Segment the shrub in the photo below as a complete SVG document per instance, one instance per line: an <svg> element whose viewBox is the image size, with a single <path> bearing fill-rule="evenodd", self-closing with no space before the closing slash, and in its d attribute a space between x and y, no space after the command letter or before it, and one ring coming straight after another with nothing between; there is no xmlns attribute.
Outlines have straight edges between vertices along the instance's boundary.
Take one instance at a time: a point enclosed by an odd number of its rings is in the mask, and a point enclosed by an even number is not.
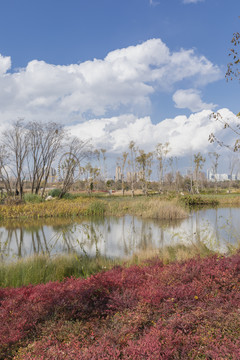
<svg viewBox="0 0 240 360"><path fill-rule="evenodd" d="M25 195L24 193L24 200L27 204L27 202L32 203L39 203L43 201L42 197L39 195L30 193L26 193Z"/></svg>
<svg viewBox="0 0 240 360"><path fill-rule="evenodd" d="M61 189L55 188L57 189L53 189L48 192L48 195L54 197L59 197L60 193L61 193Z"/></svg>
<svg viewBox="0 0 240 360"><path fill-rule="evenodd" d="M1 358L28 359L128 359L144 360L167 359L171 360L180 359L239 359L240 339L240 294L240 254L229 257L212 256L204 259L194 259L181 263L177 263L164 266L159 260L154 259L143 266L135 266L124 268L119 266L86 279L66 279L63 283L51 282L44 285L31 286L14 289L0 289L0 342Z"/></svg>

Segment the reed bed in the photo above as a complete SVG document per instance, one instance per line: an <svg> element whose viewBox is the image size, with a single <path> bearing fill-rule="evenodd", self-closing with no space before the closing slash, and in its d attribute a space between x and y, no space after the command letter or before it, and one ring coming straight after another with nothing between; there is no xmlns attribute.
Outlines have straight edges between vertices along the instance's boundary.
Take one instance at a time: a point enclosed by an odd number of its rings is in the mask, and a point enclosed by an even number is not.
<svg viewBox="0 0 240 360"><path fill-rule="evenodd" d="M143 217L144 218L161 219L165 220L182 219L188 217L188 211L185 209L175 200L170 201L162 200L158 197L149 198L143 197L137 197L135 198L122 199L118 200L112 199L108 203L106 209L106 214L109 215L121 216L127 214L129 214Z"/></svg>
<svg viewBox="0 0 240 360"><path fill-rule="evenodd" d="M9 263L5 262L0 262L0 287L19 287L24 285L33 284L46 283L50 281L61 281L68 277L78 277L85 278L100 271L110 269L115 265L120 263L120 259L119 261L103 257L91 257L74 254L60 255L52 257L42 254L20 259Z"/></svg>
<svg viewBox="0 0 240 360"><path fill-rule="evenodd" d="M205 243L199 242L187 245L182 243L175 244L170 246L165 246L161 248L149 248L136 252L128 258L109 258L102 256L91 257L86 255L80 255L75 253L62 255L50 256L46 254L37 255L10 262L0 262L0 287L19 287L24 285L33 284L46 283L50 281L61 281L68 277L84 278L102 271L108 270L115 266L121 265L127 267L134 265L141 265L154 258L161 260L163 264L182 262L195 258L203 258L212 255L222 256L219 252L211 250ZM240 243L229 246L227 255L233 255L239 252L240 247Z"/></svg>
<svg viewBox="0 0 240 360"><path fill-rule="evenodd" d="M81 197L75 199L65 200L52 200L47 202L37 203L30 203L14 205L0 205L0 219L22 219L33 218L37 219L46 218L85 216L99 216L108 215L121 216L127 214L141 216L145 218L166 219L168 220L184 218L188 216L188 212L184 209L182 205L178 204L176 199L171 201L162 200L160 197L141 197L129 198L131 197L121 198L111 197L107 198Z"/></svg>

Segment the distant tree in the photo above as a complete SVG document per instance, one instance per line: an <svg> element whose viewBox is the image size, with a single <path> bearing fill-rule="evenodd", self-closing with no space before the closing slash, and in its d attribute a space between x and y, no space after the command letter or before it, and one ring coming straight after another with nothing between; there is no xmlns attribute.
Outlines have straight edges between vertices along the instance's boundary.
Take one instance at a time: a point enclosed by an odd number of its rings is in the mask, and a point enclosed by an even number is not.
<svg viewBox="0 0 240 360"><path fill-rule="evenodd" d="M61 157L59 161L58 171L62 182L61 191L58 198L61 198L68 192L75 181L79 179L82 172L82 162L90 157L92 153L91 147L89 141L83 141L76 137L72 137L74 138L69 138L68 142L66 143L64 147L66 151Z"/></svg>
<svg viewBox="0 0 240 360"><path fill-rule="evenodd" d="M28 132L22 119L17 121L11 126L8 130L4 131L1 140L1 142L5 149L8 154L10 163L8 167L9 169L9 173L15 177L15 192L22 200L23 194L23 187L24 181L26 177L26 161L29 150L29 137Z"/></svg>
<svg viewBox="0 0 240 360"><path fill-rule="evenodd" d="M157 144L155 151L155 155L158 162L158 168L159 186L159 193L162 190L164 181L164 172L166 169L167 156L170 151L169 143L167 142L164 144L161 143Z"/></svg>
<svg viewBox="0 0 240 360"><path fill-rule="evenodd" d="M124 195L125 190L124 177L124 173L126 162L128 155L128 153L127 152L123 152L122 157L121 156L118 160L119 165L121 168L121 176L122 192L123 197Z"/></svg>
<svg viewBox="0 0 240 360"><path fill-rule="evenodd" d="M199 193L199 174L200 168L201 170L206 160L201 154L199 151L197 154L194 154L194 158L195 170L194 168L196 179L196 192Z"/></svg>
<svg viewBox="0 0 240 360"><path fill-rule="evenodd" d="M217 192L217 176L219 161L220 154L219 154L216 152L209 152L209 156L212 162L212 170L214 175L215 185L215 192Z"/></svg>
<svg viewBox="0 0 240 360"><path fill-rule="evenodd" d="M142 181L142 186L143 194L146 195L147 193L148 181L150 180L151 172L152 172L151 168L152 164L153 154L152 152L146 153L145 154L144 150L138 150L139 155L136 158L136 162L138 166L140 178L141 183Z"/></svg>
<svg viewBox="0 0 240 360"><path fill-rule="evenodd" d="M136 181L136 153L137 149L136 148L134 140L129 143L129 158L128 163L130 171L129 170L130 178L131 188L132 198L134 195L134 189Z"/></svg>

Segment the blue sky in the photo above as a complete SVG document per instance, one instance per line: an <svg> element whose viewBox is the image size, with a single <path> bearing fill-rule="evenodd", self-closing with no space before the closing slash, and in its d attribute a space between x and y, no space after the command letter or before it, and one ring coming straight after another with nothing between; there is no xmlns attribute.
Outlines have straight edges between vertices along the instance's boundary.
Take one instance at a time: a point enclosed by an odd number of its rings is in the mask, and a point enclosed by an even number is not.
<svg viewBox="0 0 240 360"><path fill-rule="evenodd" d="M152 150L157 142L169 141L174 149L173 154L182 157L201 150L205 152L212 150L207 140L209 132L213 131L220 135L221 129L217 124L208 122L209 113L223 109L222 114L235 123L234 115L240 111L239 100L240 84L236 81L227 83L224 77L229 59L228 54L233 33L240 30L240 0L178 0L40 0L9 0L0 2L0 125L4 128L9 122L23 116L26 120L50 120L59 121L70 128L73 133L81 137L91 137L97 147L106 147L108 151L117 154L125 150L131 138L147 150Z"/></svg>

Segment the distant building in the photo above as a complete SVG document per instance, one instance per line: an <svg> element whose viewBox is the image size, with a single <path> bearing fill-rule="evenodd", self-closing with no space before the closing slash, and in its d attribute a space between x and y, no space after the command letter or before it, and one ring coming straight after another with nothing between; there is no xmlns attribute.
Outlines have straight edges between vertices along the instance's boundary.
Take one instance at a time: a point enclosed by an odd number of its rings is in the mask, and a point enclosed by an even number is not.
<svg viewBox="0 0 240 360"><path fill-rule="evenodd" d="M116 181L121 181L123 176L122 172L121 171L121 167L119 166L116 167L115 176L115 181L118 182Z"/></svg>
<svg viewBox="0 0 240 360"><path fill-rule="evenodd" d="M240 180L240 174L235 174L217 173L215 174L211 171L213 170L207 170L207 179L210 181L221 181Z"/></svg>

